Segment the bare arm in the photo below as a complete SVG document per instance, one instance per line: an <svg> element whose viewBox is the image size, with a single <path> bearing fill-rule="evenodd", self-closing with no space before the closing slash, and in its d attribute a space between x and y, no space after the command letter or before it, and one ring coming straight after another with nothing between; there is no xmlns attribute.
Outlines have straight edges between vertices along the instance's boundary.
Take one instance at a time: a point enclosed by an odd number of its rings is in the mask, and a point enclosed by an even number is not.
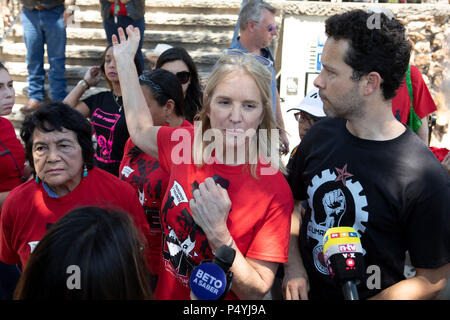
<svg viewBox="0 0 450 320"><path fill-rule="evenodd" d="M112 41L114 48L114 54L121 88L127 126L131 138L134 144L146 153L154 158L158 158L157 134L160 127L153 126L153 120L140 85L136 68L134 61L134 57L137 50L140 38L140 34L139 29L129 25L126 30L129 39L126 39L122 28L118 28L119 39L113 34Z"/></svg>
<svg viewBox="0 0 450 320"><path fill-rule="evenodd" d="M417 134L426 145L428 146L429 142L429 131L428 122L428 118L427 116L422 119L421 118L422 123L421 127L418 128Z"/></svg>
<svg viewBox="0 0 450 320"><path fill-rule="evenodd" d="M389 299L404 300L432 299L437 298L439 294L446 286L446 280L450 275L450 264L447 264L439 268L433 269L428 269L416 268L416 277L401 281L387 288L370 299L381 299L385 300Z"/></svg>
<svg viewBox="0 0 450 320"><path fill-rule="evenodd" d="M302 219L302 215L301 210L304 210L300 203L294 209L291 220L291 231L289 247L289 258L288 262L284 264L284 275L282 287L282 291L283 295L286 300L308 300L309 283L307 274L303 264L298 245L299 237L299 232Z"/></svg>

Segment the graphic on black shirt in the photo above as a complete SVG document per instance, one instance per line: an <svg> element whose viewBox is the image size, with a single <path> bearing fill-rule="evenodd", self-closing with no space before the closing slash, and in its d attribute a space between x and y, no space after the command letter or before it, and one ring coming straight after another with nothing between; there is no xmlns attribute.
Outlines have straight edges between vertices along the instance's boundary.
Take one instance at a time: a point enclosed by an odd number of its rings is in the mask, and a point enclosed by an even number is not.
<svg viewBox="0 0 450 320"><path fill-rule="evenodd" d="M115 162L117 161L111 160L111 155L114 137L114 133L116 125L121 116L120 114L115 114L107 113L98 108L92 113L92 124L96 127L100 127L107 130L101 130L96 129L95 132L96 136L99 150L99 154L97 160L107 163ZM102 131L102 134L98 133Z"/></svg>
<svg viewBox="0 0 450 320"><path fill-rule="evenodd" d="M309 207L311 210L311 220L308 224L307 229L307 236L317 241L313 249L314 264L317 270L323 274L328 275L329 271L323 258L322 247L322 240L325 233L329 228L341 226L350 226L360 233L364 232L366 228L362 223L368 221L368 212L364 209L367 205L367 200L360 183L354 179L352 174L347 171L347 164L341 169L336 167L334 172L331 170L323 170L320 175L315 175L307 189Z"/></svg>

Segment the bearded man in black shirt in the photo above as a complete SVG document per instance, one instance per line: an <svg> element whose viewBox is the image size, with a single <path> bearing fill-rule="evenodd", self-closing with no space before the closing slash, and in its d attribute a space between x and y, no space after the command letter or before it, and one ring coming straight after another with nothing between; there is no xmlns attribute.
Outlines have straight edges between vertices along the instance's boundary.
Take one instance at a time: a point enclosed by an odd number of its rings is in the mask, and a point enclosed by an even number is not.
<svg viewBox="0 0 450 320"><path fill-rule="evenodd" d="M309 200L304 218L293 215L293 226L301 224L299 235L295 240L295 227L290 242L289 261L285 266L284 294L287 299L303 298L318 299L343 299L342 289L333 281L323 260L322 239L329 227L350 226L358 231L364 250L364 264L368 267L366 277L358 287L360 299L434 299L444 287L450 272L450 225L449 221L450 203L450 179L437 159L411 130L395 119L391 110L391 101L400 85L408 68L411 46L405 35L405 27L389 13L354 10L328 18L326 24L327 39L322 54L322 71L315 81L328 119L322 120L310 129L288 164L288 180L296 200ZM403 275L406 250L410 253L411 261L416 270L416 275L408 280ZM375 269L379 278L374 284L370 279ZM309 294L305 278L309 279Z"/></svg>

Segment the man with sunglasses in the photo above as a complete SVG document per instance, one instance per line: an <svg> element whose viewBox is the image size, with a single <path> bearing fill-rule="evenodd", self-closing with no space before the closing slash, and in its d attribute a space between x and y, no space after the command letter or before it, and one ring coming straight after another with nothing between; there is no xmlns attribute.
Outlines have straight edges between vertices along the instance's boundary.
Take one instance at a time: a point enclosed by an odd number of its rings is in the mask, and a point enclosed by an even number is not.
<svg viewBox="0 0 450 320"><path fill-rule="evenodd" d="M258 60L268 60L262 63L272 72L272 102L274 115L281 129L280 133L281 143L281 150L282 154L287 154L289 150L289 143L284 128L284 123L282 115L279 95L277 87L276 75L274 65L274 57L269 47L274 36L278 35L275 19L276 9L268 3L262 0L243 0L243 1L230 49L235 49L247 53L262 57ZM238 27L240 36L236 36Z"/></svg>

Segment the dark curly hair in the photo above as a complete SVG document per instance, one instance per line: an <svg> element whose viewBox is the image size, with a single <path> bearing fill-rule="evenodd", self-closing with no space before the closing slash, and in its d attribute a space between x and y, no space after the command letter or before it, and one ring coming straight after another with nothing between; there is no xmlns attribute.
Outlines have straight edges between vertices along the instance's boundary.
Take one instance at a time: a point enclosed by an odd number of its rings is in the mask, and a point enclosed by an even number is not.
<svg viewBox="0 0 450 320"><path fill-rule="evenodd" d="M25 155L31 166L34 170L34 164L32 151L33 141L33 134L36 128L42 132L62 131L63 128L73 131L76 134L78 142L82 150L82 155L84 163L89 170L93 168L93 163L94 149L92 141L92 128L89 122L80 112L61 102L50 102L29 115L25 118L20 131L20 135L25 145Z"/></svg>
<svg viewBox="0 0 450 320"><path fill-rule="evenodd" d="M359 9L330 17L325 21L326 29L326 34L336 40L348 40L349 44L349 48L343 60L353 69L353 80L358 80L363 76L374 71L379 73L382 79L381 87L383 95L386 100L391 99L396 95L396 91L400 86L405 76L409 63L411 48L410 42L406 39L405 28L395 17L389 18L386 14L382 13L367 12Z"/></svg>

